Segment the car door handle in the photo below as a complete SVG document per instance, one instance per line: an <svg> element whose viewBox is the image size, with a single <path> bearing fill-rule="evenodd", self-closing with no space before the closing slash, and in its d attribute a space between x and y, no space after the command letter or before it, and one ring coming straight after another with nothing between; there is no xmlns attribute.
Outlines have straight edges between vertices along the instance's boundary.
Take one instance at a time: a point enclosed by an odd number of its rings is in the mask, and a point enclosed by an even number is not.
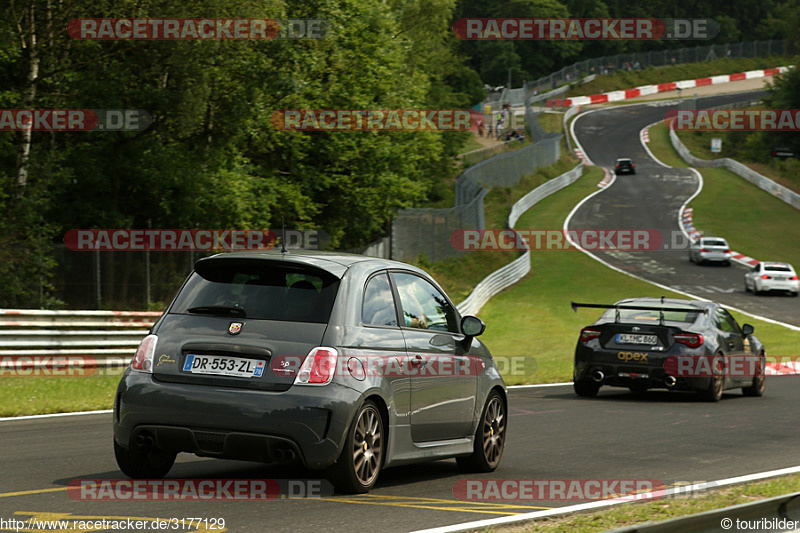
<svg viewBox="0 0 800 533"><path fill-rule="evenodd" d="M412 357L410 361L411 366L418 367L424 366L424 361L422 357L423 356L417 355L413 357Z"/></svg>

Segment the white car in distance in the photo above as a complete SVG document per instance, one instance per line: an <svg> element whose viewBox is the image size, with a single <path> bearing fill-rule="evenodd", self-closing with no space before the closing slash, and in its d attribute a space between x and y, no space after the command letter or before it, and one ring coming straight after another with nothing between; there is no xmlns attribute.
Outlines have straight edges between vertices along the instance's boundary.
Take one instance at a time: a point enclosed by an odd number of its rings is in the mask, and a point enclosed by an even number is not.
<svg viewBox="0 0 800 533"><path fill-rule="evenodd" d="M757 294L770 291L788 291L794 296L798 295L800 284L797 274L791 264L780 262L760 262L745 274L745 291L751 291Z"/></svg>

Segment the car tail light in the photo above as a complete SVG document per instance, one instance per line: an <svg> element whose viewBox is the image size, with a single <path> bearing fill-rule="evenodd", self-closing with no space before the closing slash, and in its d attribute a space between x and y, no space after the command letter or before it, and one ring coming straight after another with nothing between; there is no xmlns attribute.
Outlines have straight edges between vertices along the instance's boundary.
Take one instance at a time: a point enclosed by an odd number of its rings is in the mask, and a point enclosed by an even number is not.
<svg viewBox="0 0 800 533"><path fill-rule="evenodd" d="M765 274L764 273L761 277L761 279L771 279L771 277L769 275Z"/></svg>
<svg viewBox="0 0 800 533"><path fill-rule="evenodd" d="M709 250L705 248L701 248L700 252L704 253L708 253L709 251Z"/></svg>
<svg viewBox="0 0 800 533"><path fill-rule="evenodd" d="M327 347L317 347L312 349L304 361L295 379L294 384L299 385L325 385L331 382L334 376L337 365L338 357L338 353L336 349Z"/></svg>
<svg viewBox="0 0 800 533"><path fill-rule="evenodd" d="M634 168L635 166L635 164L631 163L631 167Z"/></svg>
<svg viewBox="0 0 800 533"><path fill-rule="evenodd" d="M131 362L131 369L141 372L152 373L154 357L157 341L157 336L152 334L146 336L141 342Z"/></svg>
<svg viewBox="0 0 800 533"><path fill-rule="evenodd" d="M702 345L703 341L703 336L699 334L691 333L679 333L673 335L673 339L677 342L685 345L691 348L696 348Z"/></svg>
<svg viewBox="0 0 800 533"><path fill-rule="evenodd" d="M583 342L587 342L591 340L600 336L601 332L600 330L592 328L582 328L580 335L580 340Z"/></svg>
<svg viewBox="0 0 800 533"><path fill-rule="evenodd" d="M723 252L726 253L732 253L730 249L727 249Z"/></svg>
<svg viewBox="0 0 800 533"><path fill-rule="evenodd" d="M796 275L789 278L791 280L798 280L798 276Z"/></svg>

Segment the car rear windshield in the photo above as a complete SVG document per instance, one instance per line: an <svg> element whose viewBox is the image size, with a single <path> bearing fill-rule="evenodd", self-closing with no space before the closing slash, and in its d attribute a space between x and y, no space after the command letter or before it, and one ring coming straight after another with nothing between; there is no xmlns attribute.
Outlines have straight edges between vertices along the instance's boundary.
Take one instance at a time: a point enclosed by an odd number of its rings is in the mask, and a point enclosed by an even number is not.
<svg viewBox="0 0 800 533"><path fill-rule="evenodd" d="M723 246L727 247L727 243L723 240L719 239L706 239L704 240L703 241L703 245L710 246Z"/></svg>
<svg viewBox="0 0 800 533"><path fill-rule="evenodd" d="M786 272L791 272L791 268L787 266L781 265L765 265L765 270L773 271Z"/></svg>
<svg viewBox="0 0 800 533"><path fill-rule="evenodd" d="M285 264L275 265L265 261L229 261L200 263L179 294L170 312L181 314L216 315L220 316L298 322L327 323L339 285L339 279L321 270L304 268Z"/></svg>
<svg viewBox="0 0 800 533"><path fill-rule="evenodd" d="M660 319L660 313L656 310L642 310L619 308L619 322L637 322L654 324L658 324ZM701 311L690 310L684 311L663 311L664 322L673 322L691 324L696 321ZM615 321L616 309L610 309L603 314L602 319L611 322Z"/></svg>

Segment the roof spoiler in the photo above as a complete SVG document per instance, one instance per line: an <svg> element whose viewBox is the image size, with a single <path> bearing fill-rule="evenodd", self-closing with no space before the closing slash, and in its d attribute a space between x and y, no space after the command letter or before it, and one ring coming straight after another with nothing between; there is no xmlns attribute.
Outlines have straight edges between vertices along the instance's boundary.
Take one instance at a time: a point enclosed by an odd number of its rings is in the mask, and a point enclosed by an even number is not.
<svg viewBox="0 0 800 533"><path fill-rule="evenodd" d="M620 315L619 312L620 308L636 310L659 311L659 325L663 325L664 317L663 311L680 312L686 312L688 311L708 314L708 309L700 308L694 308L688 309L685 307L680 308L676 307L663 307L643 306L620 304L609 305L605 304L592 304L571 302L572 311L577 312L578 307L586 308L615 309L615 323L619 322Z"/></svg>

